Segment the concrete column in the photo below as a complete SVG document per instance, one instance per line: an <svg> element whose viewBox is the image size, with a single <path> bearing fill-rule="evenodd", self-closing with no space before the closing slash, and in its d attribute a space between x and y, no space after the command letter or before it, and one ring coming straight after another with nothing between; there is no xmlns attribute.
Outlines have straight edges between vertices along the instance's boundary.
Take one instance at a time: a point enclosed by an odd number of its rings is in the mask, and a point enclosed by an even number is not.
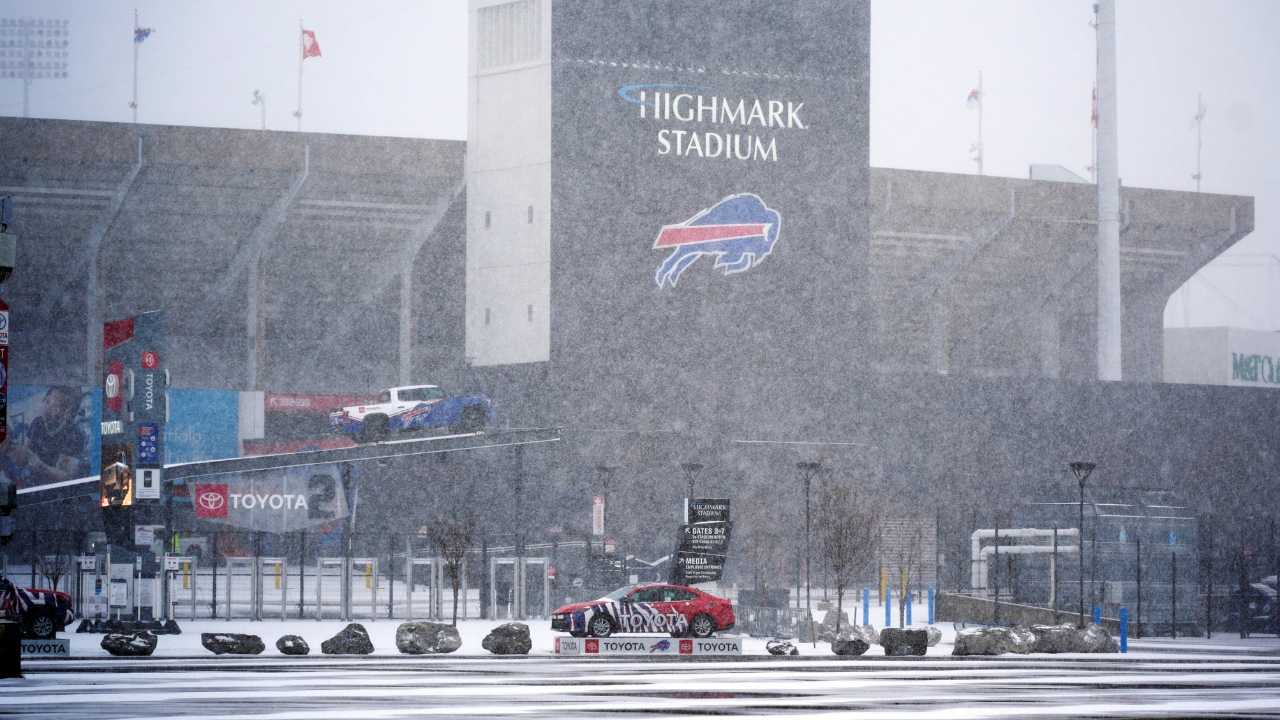
<svg viewBox="0 0 1280 720"><path fill-rule="evenodd" d="M1040 325L1040 370L1043 377L1057 379L1060 374L1060 342L1056 301L1051 298L1041 310L1039 319Z"/></svg>
<svg viewBox="0 0 1280 720"><path fill-rule="evenodd" d="M951 334L951 308L952 294L948 288L941 288L932 296L929 319L931 370L937 374L946 375L950 373L950 354L952 341Z"/></svg>

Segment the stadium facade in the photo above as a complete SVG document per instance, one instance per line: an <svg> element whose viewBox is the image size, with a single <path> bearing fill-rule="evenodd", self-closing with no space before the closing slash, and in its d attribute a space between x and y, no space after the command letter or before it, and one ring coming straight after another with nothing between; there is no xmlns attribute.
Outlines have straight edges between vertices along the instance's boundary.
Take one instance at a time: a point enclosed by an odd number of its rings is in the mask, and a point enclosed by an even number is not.
<svg viewBox="0 0 1280 720"><path fill-rule="evenodd" d="M0 187L15 198L22 265L5 291L13 312L13 383L100 385L95 333L101 321L161 308L168 314L170 367L177 387L362 394L400 383L429 382L494 396L505 427L562 426L564 442L510 462L370 469L364 481L386 527L417 527L401 501L404 478L500 507L513 472L521 476L521 507L495 511L531 538L587 534L590 496L602 492L600 466L610 467L610 531L630 553L654 558L670 551L687 485L680 463L699 462L696 495L734 498L739 523L801 528L805 495L795 463L810 460L880 496L888 514L937 519L941 572L967 565L968 532L1013 520L1018 502L1073 499L1068 460L1095 460L1094 497L1149 490L1178 492L1197 513L1248 515L1276 492L1275 390L1162 384L1162 314L1169 295L1199 268L1253 230L1253 198L1122 188L1123 382L1096 382L1096 205L1091 185L874 168L868 163L868 3L803 2L768 8L725 0L710 15L702 4L521 1L471 3L469 143L6 118L0 121Z"/></svg>

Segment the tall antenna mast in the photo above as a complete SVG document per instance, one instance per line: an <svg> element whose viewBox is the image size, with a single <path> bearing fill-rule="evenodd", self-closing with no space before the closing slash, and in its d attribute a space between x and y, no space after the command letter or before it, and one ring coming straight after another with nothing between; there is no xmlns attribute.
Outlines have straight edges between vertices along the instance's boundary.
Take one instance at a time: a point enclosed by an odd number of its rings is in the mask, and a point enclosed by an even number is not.
<svg viewBox="0 0 1280 720"><path fill-rule="evenodd" d="M135 36L133 44L133 94L132 99L129 105L132 110L132 122L136 124L137 120L138 98L138 70L139 48L140 44L137 40L138 18L138 12L135 8Z"/></svg>
<svg viewBox="0 0 1280 720"><path fill-rule="evenodd" d="M982 89L982 73L980 70L978 88L970 93L968 101L971 108L976 107L978 111L978 127L977 142L971 146L970 151L976 153L974 160L977 163L979 175L984 175L982 129L983 111L982 104L984 97Z"/></svg>
<svg viewBox="0 0 1280 720"><path fill-rule="evenodd" d="M1097 83L1098 99L1097 164L1097 301L1097 375L1099 381L1120 381L1122 377L1122 331L1121 322L1118 148L1115 0L1100 0L1095 6L1097 14Z"/></svg>

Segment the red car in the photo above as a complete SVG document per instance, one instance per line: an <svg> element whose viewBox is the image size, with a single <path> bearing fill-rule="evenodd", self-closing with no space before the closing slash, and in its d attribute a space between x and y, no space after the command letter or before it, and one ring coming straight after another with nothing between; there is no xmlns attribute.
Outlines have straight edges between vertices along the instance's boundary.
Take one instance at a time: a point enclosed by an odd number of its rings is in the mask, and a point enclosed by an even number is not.
<svg viewBox="0 0 1280 720"><path fill-rule="evenodd" d="M634 633L669 633L675 637L691 636L705 639L715 632L732 629L736 621L731 601L712 596L693 588L661 584L623 587L595 601L564 606L552 614L552 630L569 633L576 637L607 637L617 632Z"/></svg>
<svg viewBox="0 0 1280 720"><path fill-rule="evenodd" d="M0 617L9 617L17 619L21 622L25 635L39 639L52 639L74 621L73 602L71 596L65 593L49 590L25 589L16 586L0 574Z"/></svg>

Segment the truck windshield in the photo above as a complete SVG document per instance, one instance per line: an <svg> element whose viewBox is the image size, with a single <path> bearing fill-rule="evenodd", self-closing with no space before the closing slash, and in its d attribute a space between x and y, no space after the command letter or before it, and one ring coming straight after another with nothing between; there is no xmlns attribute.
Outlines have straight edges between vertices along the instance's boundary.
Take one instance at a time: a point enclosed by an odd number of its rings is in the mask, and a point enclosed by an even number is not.
<svg viewBox="0 0 1280 720"><path fill-rule="evenodd" d="M379 393L377 401L380 404L389 403L391 399L390 392L388 391L383 391Z"/></svg>

